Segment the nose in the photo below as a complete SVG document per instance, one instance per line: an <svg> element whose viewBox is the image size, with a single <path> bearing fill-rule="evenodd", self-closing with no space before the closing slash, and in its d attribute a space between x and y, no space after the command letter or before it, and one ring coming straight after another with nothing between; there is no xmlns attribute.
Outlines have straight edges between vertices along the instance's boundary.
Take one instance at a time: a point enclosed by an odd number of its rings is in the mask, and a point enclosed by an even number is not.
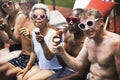
<svg viewBox="0 0 120 80"><path fill-rule="evenodd" d="M6 5L7 8L11 6L7 4Z"/></svg>
<svg viewBox="0 0 120 80"><path fill-rule="evenodd" d="M89 30L90 29L89 26L85 25L85 29L83 30Z"/></svg>
<svg viewBox="0 0 120 80"><path fill-rule="evenodd" d="M39 20L41 20L40 16L38 15L36 19Z"/></svg>

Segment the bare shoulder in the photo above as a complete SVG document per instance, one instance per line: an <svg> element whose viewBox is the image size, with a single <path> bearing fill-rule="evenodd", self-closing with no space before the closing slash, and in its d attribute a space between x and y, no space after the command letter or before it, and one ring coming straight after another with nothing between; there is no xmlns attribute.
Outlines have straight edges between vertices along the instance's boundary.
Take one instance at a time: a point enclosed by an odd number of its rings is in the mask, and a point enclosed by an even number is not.
<svg viewBox="0 0 120 80"><path fill-rule="evenodd" d="M109 40L111 43L114 49L115 48L119 53L120 49L120 35L115 33L110 33L112 32L109 33L110 39Z"/></svg>
<svg viewBox="0 0 120 80"><path fill-rule="evenodd" d="M21 12L20 14L19 11L17 17L24 18L28 17L27 16Z"/></svg>
<svg viewBox="0 0 120 80"><path fill-rule="evenodd" d="M112 41L113 39L114 43L116 41L120 41L120 35L116 33L110 32L108 32L108 34Z"/></svg>

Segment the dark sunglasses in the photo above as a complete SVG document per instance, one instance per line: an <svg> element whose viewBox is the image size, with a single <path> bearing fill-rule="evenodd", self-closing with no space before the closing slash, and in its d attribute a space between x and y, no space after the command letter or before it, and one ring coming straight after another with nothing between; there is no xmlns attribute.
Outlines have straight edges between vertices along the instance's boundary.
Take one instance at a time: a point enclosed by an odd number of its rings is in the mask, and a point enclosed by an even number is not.
<svg viewBox="0 0 120 80"><path fill-rule="evenodd" d="M40 15L34 14L32 16L33 19L37 19L38 15L40 19L45 19L46 17L46 15L44 14Z"/></svg>
<svg viewBox="0 0 120 80"><path fill-rule="evenodd" d="M4 3L2 4L2 8L7 8L9 6L13 5L13 2L11 1L7 2L9 3Z"/></svg>
<svg viewBox="0 0 120 80"><path fill-rule="evenodd" d="M74 24L75 23L79 22L79 18L67 17L66 16L66 20L69 24L71 20Z"/></svg>
<svg viewBox="0 0 120 80"><path fill-rule="evenodd" d="M82 23L78 24L78 27L82 30L84 30L86 26L86 25L91 28L93 28L94 22L98 20L99 19L94 19L96 20L91 20L87 21L84 23Z"/></svg>

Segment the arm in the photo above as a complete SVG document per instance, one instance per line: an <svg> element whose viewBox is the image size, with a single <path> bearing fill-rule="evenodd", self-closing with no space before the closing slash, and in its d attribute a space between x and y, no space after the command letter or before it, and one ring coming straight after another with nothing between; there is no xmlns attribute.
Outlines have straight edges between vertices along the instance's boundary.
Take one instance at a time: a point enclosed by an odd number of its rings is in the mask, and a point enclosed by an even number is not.
<svg viewBox="0 0 120 80"><path fill-rule="evenodd" d="M22 26L26 20L26 18L27 16L23 14L19 14L16 19L15 25L14 28L13 36L13 40L18 41L19 41L20 35L21 37L19 29L23 27Z"/></svg>
<svg viewBox="0 0 120 80"><path fill-rule="evenodd" d="M21 25L25 22L26 18L26 15L22 14L19 14L16 19L15 21L14 32L11 31L10 27L6 26L8 25L3 25L7 28L5 30L6 32L12 40L16 42L20 42L19 38L20 39L19 29L23 26Z"/></svg>
<svg viewBox="0 0 120 80"><path fill-rule="evenodd" d="M43 36L44 35L38 34L36 36L37 41L41 44L41 45L43 49L45 56L48 60L51 60L54 55L54 54L53 50L51 46L53 45L51 45L52 43L52 36L50 39L48 45L46 44Z"/></svg>
<svg viewBox="0 0 120 80"><path fill-rule="evenodd" d="M116 69L118 73L119 80L120 80L120 36L117 44L116 43L117 47L116 45L116 51L114 59L115 58Z"/></svg>
<svg viewBox="0 0 120 80"><path fill-rule="evenodd" d="M76 70L82 70L80 71L81 73L83 69L84 71L84 69L88 64L89 63L88 58L87 47L86 49L87 38L84 43L83 47L76 58L75 58L71 56L64 50L63 46L59 45L57 47L58 51L59 49L59 54L67 65L68 66L73 69Z"/></svg>
<svg viewBox="0 0 120 80"><path fill-rule="evenodd" d="M23 78L25 74L32 68L33 64L34 63L36 59L36 55L34 51L33 44L32 46L32 50L30 54L30 58L25 69L19 73L18 74L18 75L22 73L23 73Z"/></svg>
<svg viewBox="0 0 120 80"><path fill-rule="evenodd" d="M8 43L9 42L9 38L6 32L1 30L0 31L0 37L4 43Z"/></svg>
<svg viewBox="0 0 120 80"><path fill-rule="evenodd" d="M53 56L53 52L51 51L49 47L51 46L47 46L47 45L44 40L40 42L42 43L41 44L46 57L48 60L51 60Z"/></svg>

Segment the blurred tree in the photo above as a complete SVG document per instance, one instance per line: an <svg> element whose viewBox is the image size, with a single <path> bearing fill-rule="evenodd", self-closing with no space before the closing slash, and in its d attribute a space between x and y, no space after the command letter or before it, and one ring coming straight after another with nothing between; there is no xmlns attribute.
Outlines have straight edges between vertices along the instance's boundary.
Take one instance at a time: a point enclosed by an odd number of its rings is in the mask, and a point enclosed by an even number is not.
<svg viewBox="0 0 120 80"><path fill-rule="evenodd" d="M45 0L42 0L39 2L44 4L45 2Z"/></svg>
<svg viewBox="0 0 120 80"><path fill-rule="evenodd" d="M119 15L120 15L120 0L116 0L114 1L118 3L115 8L116 14Z"/></svg>

